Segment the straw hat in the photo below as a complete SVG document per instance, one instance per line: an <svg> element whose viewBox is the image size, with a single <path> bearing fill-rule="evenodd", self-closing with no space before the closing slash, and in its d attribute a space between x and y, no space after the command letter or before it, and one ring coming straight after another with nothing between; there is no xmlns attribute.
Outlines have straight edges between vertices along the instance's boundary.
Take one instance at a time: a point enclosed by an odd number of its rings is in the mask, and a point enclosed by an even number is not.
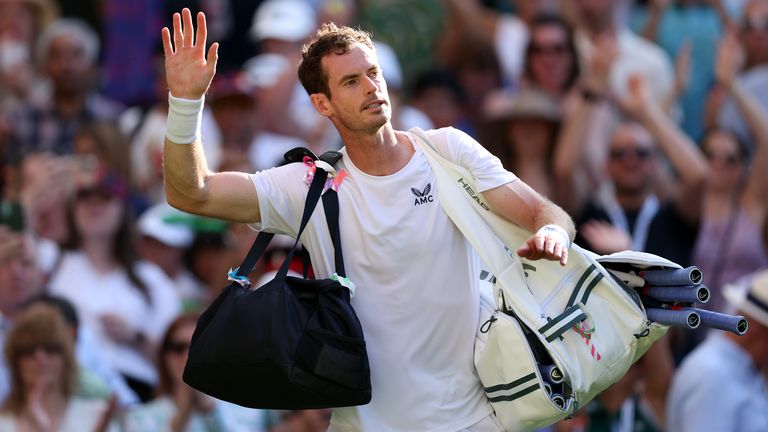
<svg viewBox="0 0 768 432"><path fill-rule="evenodd" d="M513 93L507 90L500 90L490 93L484 102L483 111L486 118L491 121L522 119L541 119L557 123L561 121L561 113L558 105L555 100L541 90L530 88L525 88Z"/></svg>
<svg viewBox="0 0 768 432"><path fill-rule="evenodd" d="M723 294L726 300L734 307L760 322L763 326L768 327L768 270L764 270L757 273L746 288L742 286L734 284L729 284L725 286Z"/></svg>

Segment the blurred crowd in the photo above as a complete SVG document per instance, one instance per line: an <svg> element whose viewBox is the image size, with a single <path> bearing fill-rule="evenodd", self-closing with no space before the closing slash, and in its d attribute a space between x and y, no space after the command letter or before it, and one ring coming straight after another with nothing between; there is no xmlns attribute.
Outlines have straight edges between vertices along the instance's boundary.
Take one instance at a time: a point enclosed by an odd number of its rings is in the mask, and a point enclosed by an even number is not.
<svg viewBox="0 0 768 432"><path fill-rule="evenodd" d="M227 283L227 272L242 261L257 234L250 227L183 213L164 203L162 156L167 103L160 30L182 6L206 12L209 40L221 42L218 71L206 100L201 131L210 168L251 172L280 165L285 151L301 145L319 154L342 145L331 123L315 112L296 77L300 49L323 21L358 26L372 32L392 103L395 129L456 127L468 133L501 159L505 167L569 212L578 226L577 244L603 255L630 248L657 254L683 265L698 265L714 298L703 308L747 314L751 330L741 338L714 332L674 329L631 369L626 377L553 431L758 430L738 412L746 405L756 415L768 413L768 264L768 0L202 0L192 1L162 0L0 0L0 338L5 354L0 360L0 431L226 431L313 432L327 429L329 410L281 412L249 409L210 398L185 385L181 377L196 317ZM250 276L255 281L280 265L291 242L276 240ZM708 412L723 420L719 425L695 423ZM730 402L691 398L698 391Z"/></svg>

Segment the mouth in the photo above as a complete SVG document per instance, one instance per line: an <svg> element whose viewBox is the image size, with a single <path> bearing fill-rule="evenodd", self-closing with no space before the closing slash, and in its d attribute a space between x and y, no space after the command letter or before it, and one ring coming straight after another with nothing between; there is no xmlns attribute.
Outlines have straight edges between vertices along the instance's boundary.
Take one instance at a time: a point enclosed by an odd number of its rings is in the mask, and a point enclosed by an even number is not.
<svg viewBox="0 0 768 432"><path fill-rule="evenodd" d="M384 100L377 100L366 103L362 108L363 111L368 110L378 110L382 108L387 104Z"/></svg>

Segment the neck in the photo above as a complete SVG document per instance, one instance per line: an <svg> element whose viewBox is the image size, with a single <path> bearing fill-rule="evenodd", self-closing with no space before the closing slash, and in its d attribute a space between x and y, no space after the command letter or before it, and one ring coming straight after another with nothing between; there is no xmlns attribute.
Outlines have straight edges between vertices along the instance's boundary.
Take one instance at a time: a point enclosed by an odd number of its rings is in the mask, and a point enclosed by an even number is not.
<svg viewBox="0 0 768 432"><path fill-rule="evenodd" d="M53 103L56 111L63 117L68 118L77 117L84 110L86 98L85 94L68 94L61 92L55 92L53 98Z"/></svg>
<svg viewBox="0 0 768 432"><path fill-rule="evenodd" d="M371 134L341 133L349 157L357 168L369 175L380 176L390 175L400 170L407 164L414 152L414 148L404 134L397 132L388 124Z"/></svg>
<svg viewBox="0 0 768 432"><path fill-rule="evenodd" d="M618 36L618 33L613 25L613 24L610 20L604 23L600 22L596 22L588 24L585 28L586 32L593 43L596 42L598 37L605 36Z"/></svg>
<svg viewBox="0 0 768 432"><path fill-rule="evenodd" d="M749 333L744 336L739 336L729 332L725 334L731 341L741 347L744 351L748 353L755 366L764 373L768 371L768 347L765 343L765 337L768 337L768 329L756 322L755 325L750 325Z"/></svg>
<svg viewBox="0 0 768 432"><path fill-rule="evenodd" d="M81 250L85 253L92 265L100 272L105 273L111 270L115 267L115 261L112 255L112 250L110 242L99 239L83 239L81 246Z"/></svg>
<svg viewBox="0 0 768 432"><path fill-rule="evenodd" d="M615 195L616 200L620 207L625 210L637 210L641 208L646 199L650 195L645 191L640 192L625 192L619 193L618 191Z"/></svg>

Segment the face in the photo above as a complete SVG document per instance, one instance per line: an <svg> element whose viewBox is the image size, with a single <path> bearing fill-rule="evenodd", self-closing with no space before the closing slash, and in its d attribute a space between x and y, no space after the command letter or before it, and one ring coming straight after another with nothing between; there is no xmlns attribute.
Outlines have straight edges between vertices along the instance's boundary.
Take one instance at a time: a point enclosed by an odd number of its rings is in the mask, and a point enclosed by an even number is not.
<svg viewBox="0 0 768 432"><path fill-rule="evenodd" d="M637 194L645 192L651 186L655 157L655 149L651 138L647 131L635 124L625 124L620 126L612 136L607 163L607 171L614 183L617 193Z"/></svg>
<svg viewBox="0 0 768 432"><path fill-rule="evenodd" d="M112 238L118 231L122 222L123 214L125 206L122 200L104 191L96 190L78 192L75 203L74 212L74 218L77 229L83 238Z"/></svg>
<svg viewBox="0 0 768 432"><path fill-rule="evenodd" d="M761 63L768 62L768 2L762 1L752 1L745 7L741 30L741 40L747 56L747 60L753 63Z"/></svg>
<svg viewBox="0 0 768 432"><path fill-rule="evenodd" d="M739 152L738 144L735 138L730 134L721 131L717 131L709 135L702 145L702 150L708 162L710 173L708 187L714 190L725 190L729 191L735 188L744 167L744 162Z"/></svg>
<svg viewBox="0 0 768 432"><path fill-rule="evenodd" d="M164 365L167 369L173 382L174 387L181 385L183 382L182 377L185 365L187 360L190 342L195 329L195 323L188 323L180 326L170 335L170 339L168 345L163 352L163 359Z"/></svg>
<svg viewBox="0 0 768 432"><path fill-rule="evenodd" d="M554 124L548 121L540 119L520 119L518 120L508 121L506 127L507 131L508 141L513 148L514 154L526 153L528 157L538 156L540 158L546 158L550 153L551 147L554 142L555 134L555 129Z"/></svg>
<svg viewBox="0 0 768 432"><path fill-rule="evenodd" d="M34 35L35 29L36 14L32 7L25 1L15 0L0 2L0 37L27 42L31 42Z"/></svg>
<svg viewBox="0 0 768 432"><path fill-rule="evenodd" d="M531 35L531 50L529 55L531 80L547 92L558 93L565 91L571 73L575 64L575 60L569 51L566 30L558 25L549 24L535 27Z"/></svg>
<svg viewBox="0 0 768 432"><path fill-rule="evenodd" d="M582 23L589 27L597 29L602 29L610 27L613 22L614 7L618 0L577 0L573 3Z"/></svg>
<svg viewBox="0 0 768 432"><path fill-rule="evenodd" d="M47 53L45 64L45 70L53 82L55 89L60 92L67 94L78 94L87 90L89 80L91 71L91 65L86 53L85 49L79 41L74 36L62 35L52 40Z"/></svg>
<svg viewBox="0 0 768 432"><path fill-rule="evenodd" d="M137 246L139 255L144 259L157 265L169 275L174 275L178 273L183 266L184 249L167 245L154 238L147 236L140 236Z"/></svg>
<svg viewBox="0 0 768 432"><path fill-rule="evenodd" d="M413 106L421 111L430 118L435 128L438 128L458 125L463 116L462 106L455 96L453 92L443 87L432 87L423 91L419 98L413 100Z"/></svg>
<svg viewBox="0 0 768 432"><path fill-rule="evenodd" d="M60 343L51 341L40 343L30 343L19 347L17 362L22 383L26 388L30 389L38 385L42 384L47 388L60 386L63 380L64 366L63 348Z"/></svg>
<svg viewBox="0 0 768 432"><path fill-rule="evenodd" d="M42 270L38 267L34 251L34 247L31 242L26 238L20 249L16 252L15 256L6 262L0 264L0 304L5 313L10 313L19 307L34 296L41 292L44 278Z"/></svg>
<svg viewBox="0 0 768 432"><path fill-rule="evenodd" d="M374 51L362 44L354 44L347 54L329 54L322 59L322 66L327 75L330 98L320 93L311 95L312 102L319 113L331 119L341 134L349 133L356 134L373 134L390 121L391 111L387 88Z"/></svg>

